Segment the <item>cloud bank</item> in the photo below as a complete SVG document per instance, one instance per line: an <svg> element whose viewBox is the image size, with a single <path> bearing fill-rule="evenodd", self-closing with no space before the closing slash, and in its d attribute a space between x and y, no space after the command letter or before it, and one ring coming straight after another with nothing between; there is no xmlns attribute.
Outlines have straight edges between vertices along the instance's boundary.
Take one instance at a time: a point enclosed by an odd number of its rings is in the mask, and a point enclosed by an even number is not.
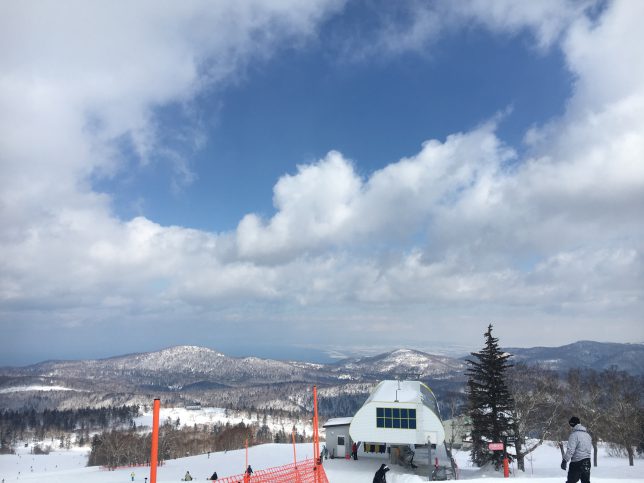
<svg viewBox="0 0 644 483"><path fill-rule="evenodd" d="M438 11L420 10L413 15L415 36L400 40L394 27L383 28L381 42L390 41L390 52L421 48L430 40L439 12L447 25L474 22L503 35L530 30L537 49L560 48L575 79L574 93L562 117L526 132L527 155L499 139L494 118L470 131L424 142L418 151L373 173L361 174L356 163L335 151L280 178L273 187L273 215L247 214L232 232L213 233L176 226L162 226L143 216L123 221L112 212L110 194L96 192L92 182L127 169L122 150L125 141L142 163L154 163L163 151L154 109L173 103L188 105L202 92L235 81L251 61L269 61L272 53L286 43L307 43L326 19L342 10L341 2L251 2L140 2L127 12L110 3L71 2L63 11L56 2L33 5L18 2L3 4L0 61L0 223L0 314L3 325L79 327L126 320L129 324L205 322L212 327L273 327L295 334L322 323L329 330L325 342L334 343L333 329L372 343L391 335L392 323L400 330L400 343L421 345L435 339L477 341L490 319L499 325L508 344L554 344L583 338L642 341L644 305L644 69L638 49L644 38L637 22L644 14L641 1L610 2L596 19L585 2L496 3L491 9L476 1L442 4ZM190 173L190 165L177 157L177 172Z"/></svg>

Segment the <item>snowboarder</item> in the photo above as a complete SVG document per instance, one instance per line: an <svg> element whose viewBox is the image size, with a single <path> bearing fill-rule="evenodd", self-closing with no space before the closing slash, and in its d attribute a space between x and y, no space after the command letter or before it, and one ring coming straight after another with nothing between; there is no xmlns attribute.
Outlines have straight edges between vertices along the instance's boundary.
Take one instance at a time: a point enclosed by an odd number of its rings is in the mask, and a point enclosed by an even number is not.
<svg viewBox="0 0 644 483"><path fill-rule="evenodd" d="M193 479L189 472L190 471L187 471L184 477L183 481L192 481Z"/></svg>
<svg viewBox="0 0 644 483"><path fill-rule="evenodd" d="M590 477L591 463L590 459L592 448L592 439L587 430L580 422L578 417L574 416L568 421L572 429L567 445L567 450L561 465L561 470L566 470L567 463L570 461L567 477L567 483L576 483L581 479L581 483L590 483Z"/></svg>
<svg viewBox="0 0 644 483"><path fill-rule="evenodd" d="M373 483L386 483L386 473L390 470L388 466L387 465L383 463L379 469L375 474L373 479Z"/></svg>
<svg viewBox="0 0 644 483"><path fill-rule="evenodd" d="M209 479L209 480L213 481L218 480L218 476L216 470Z"/></svg>
<svg viewBox="0 0 644 483"><path fill-rule="evenodd" d="M352 447L352 455L354 460L356 460L358 459L357 455L358 449L357 443L355 442L353 442Z"/></svg>

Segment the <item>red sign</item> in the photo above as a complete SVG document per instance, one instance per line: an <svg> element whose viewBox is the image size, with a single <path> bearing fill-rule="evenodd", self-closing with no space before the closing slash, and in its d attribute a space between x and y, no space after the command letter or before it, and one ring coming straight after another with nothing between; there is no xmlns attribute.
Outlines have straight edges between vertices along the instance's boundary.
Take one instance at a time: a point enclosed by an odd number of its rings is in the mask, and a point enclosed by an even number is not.
<svg viewBox="0 0 644 483"><path fill-rule="evenodd" d="M502 451L504 448L504 444L501 442L497 442L499 443L488 443L488 446L489 450L496 451Z"/></svg>

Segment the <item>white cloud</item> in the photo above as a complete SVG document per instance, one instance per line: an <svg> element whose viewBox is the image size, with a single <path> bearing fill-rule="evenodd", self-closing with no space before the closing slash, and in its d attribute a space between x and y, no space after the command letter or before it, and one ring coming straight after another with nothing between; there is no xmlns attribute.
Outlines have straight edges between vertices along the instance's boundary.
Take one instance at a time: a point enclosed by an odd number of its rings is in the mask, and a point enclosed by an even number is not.
<svg viewBox="0 0 644 483"><path fill-rule="evenodd" d="M598 8L599 0L542 0L535 2L518 2L511 0L464 0L458 1L443 0L431 2L414 1L392 4L388 2L376 3L373 22L378 26L373 30L364 31L357 30L354 34L355 38L346 40L343 48L345 57L352 59L377 58L384 54L395 55L407 52L413 52L423 55L431 54L435 44L443 35L471 27L480 27L509 36L514 36L527 30L535 40L534 48L539 51L546 50L559 41L573 22L579 18L586 18L586 13Z"/></svg>
<svg viewBox="0 0 644 483"><path fill-rule="evenodd" d="M642 338L644 205L644 72L637 60L644 39L636 21L644 13L641 2L611 2L597 21L580 16L581 4L552 2L496 4L486 11L479 2L458 3L454 15L471 16L491 29L510 33L527 27L536 33L537 47L559 44L577 81L565 115L530 132L530 154L523 160L497 137L493 121L468 132L425 142L418 153L363 177L352 162L336 151L279 179L274 188L274 214L266 219L249 213L232 233L209 233L177 226L165 227L143 217L122 222L111 214L109 196L91 191L92 176L108 176L124 168L115 141L129 136L144 162L153 163L160 144L153 108L170 103L189 103L198 92L238 75L247 63L267 57L281 42L307 39L337 2L213 3L137 3L126 16L119 5L79 3L63 11L57 3L3 4L0 44L11 46L0 53L0 221L0 295L3 322L51 320L70 325L113 319L166 320L288 321L294 329L301 324L323 324L331 333L347 324L357 334L371 327L377 335L392 322L418 329L428 324L445 337L480 339L480 323L497 320L509 343L519 344L526 325L538 322L543 329L542 344L557 337L607 337L600 323L611 320ZM190 169L177 158L177 170L190 181Z"/></svg>

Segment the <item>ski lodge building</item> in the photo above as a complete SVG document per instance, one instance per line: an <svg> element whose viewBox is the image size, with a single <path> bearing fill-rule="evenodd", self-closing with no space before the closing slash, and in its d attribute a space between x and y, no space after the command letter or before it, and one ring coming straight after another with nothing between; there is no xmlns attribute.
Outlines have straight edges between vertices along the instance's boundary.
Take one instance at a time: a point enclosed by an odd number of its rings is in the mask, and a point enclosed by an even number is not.
<svg viewBox="0 0 644 483"><path fill-rule="evenodd" d="M350 454L353 442L360 443L360 453L387 453L387 447L433 445L444 445L445 434L436 399L430 388L419 381L404 381L386 380L379 383L365 403L352 418L341 418L331 419L325 424L327 448L330 456L342 458Z"/></svg>

